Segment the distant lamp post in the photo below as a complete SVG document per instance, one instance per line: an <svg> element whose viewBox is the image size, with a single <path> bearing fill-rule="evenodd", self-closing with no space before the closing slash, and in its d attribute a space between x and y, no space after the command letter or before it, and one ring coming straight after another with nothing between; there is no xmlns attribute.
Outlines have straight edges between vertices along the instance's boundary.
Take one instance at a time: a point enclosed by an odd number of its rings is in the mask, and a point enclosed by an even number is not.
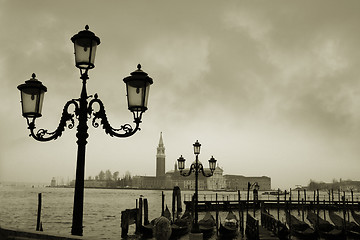
<svg viewBox="0 0 360 240"><path fill-rule="evenodd" d="M21 93L22 115L26 118L30 135L36 140L45 142L46 141L54 140L61 136L66 127L72 129L75 124L75 119L78 119L77 134L76 133L78 146L75 188L72 227L72 234L82 236L83 232L83 210L84 188L85 153L88 135L88 127L87 122L92 116L92 125L96 128L102 125L106 133L113 137L118 137L122 138L131 136L140 129L139 126L141 122L142 115L147 109L147 105L150 85L154 82L147 73L143 72L139 63L137 70L131 73L131 76L124 78L127 91L128 108L133 114L135 126L134 128L129 124L125 124L116 129L112 127L108 121L103 103L96 94L92 96L87 95L86 87L86 83L88 79L88 70L93 69L94 65L96 49L100 43L100 39L86 26L84 30L73 36L70 40L74 43L75 57L75 66L80 69L80 79L82 79L82 88L80 98L70 100L65 104L59 125L55 131L51 132L44 129L40 129L35 133L35 119L42 116L41 111L43 103L44 93L48 90L41 82L36 79L34 73L31 79L18 86ZM69 113L69 107L71 104L75 108L74 113ZM96 113L92 104L98 104L98 110ZM87 99L91 99L89 103Z"/></svg>
<svg viewBox="0 0 360 240"><path fill-rule="evenodd" d="M191 231L193 233L198 233L200 232L198 224L198 176L200 172L201 172L203 176L207 177L211 177L213 174L216 167L216 161L217 161L213 156L209 161L210 173L205 173L203 165L199 162L198 157L200 153L200 149L201 145L197 140L193 145L194 149L194 153L196 157L196 159L194 163L192 163L188 172L182 172L185 168L185 160L182 155L178 158L178 167L182 176L190 176L193 171L195 174L195 195L194 193L195 201L195 217L193 225Z"/></svg>
<svg viewBox="0 0 360 240"><path fill-rule="evenodd" d="M257 182L254 182L252 185L249 181L248 183L247 196L247 206L246 211L248 215L248 211L249 197L249 193L251 188L255 188L253 190L253 194L254 210L254 218L255 216L255 201L259 200L258 199L258 191L260 187Z"/></svg>

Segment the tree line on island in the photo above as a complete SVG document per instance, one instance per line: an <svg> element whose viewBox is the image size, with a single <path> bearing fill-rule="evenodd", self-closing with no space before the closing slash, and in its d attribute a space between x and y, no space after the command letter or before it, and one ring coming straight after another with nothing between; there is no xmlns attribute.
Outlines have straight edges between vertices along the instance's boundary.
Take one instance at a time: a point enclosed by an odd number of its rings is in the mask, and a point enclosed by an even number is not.
<svg viewBox="0 0 360 240"><path fill-rule="evenodd" d="M90 176L88 177L87 181L99 181L106 182L106 187L122 188L131 187L132 185L132 177L130 172L126 171L124 175L121 177L118 175L121 174L117 171L113 173L112 173L109 169L104 172L102 169L99 173L99 174L94 177Z"/></svg>

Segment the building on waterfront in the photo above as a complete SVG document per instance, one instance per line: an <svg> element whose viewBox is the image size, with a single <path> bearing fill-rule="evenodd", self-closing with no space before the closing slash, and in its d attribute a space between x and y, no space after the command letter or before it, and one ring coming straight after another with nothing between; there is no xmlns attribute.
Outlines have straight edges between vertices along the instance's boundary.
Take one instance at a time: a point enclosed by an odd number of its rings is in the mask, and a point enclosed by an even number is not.
<svg viewBox="0 0 360 240"><path fill-rule="evenodd" d="M156 160L156 176L135 176L133 177L132 182L133 187L137 188L148 189L165 189L172 188L172 187L169 180L166 175L165 170L165 147L163 141L162 133L161 131L159 141L157 149Z"/></svg>
<svg viewBox="0 0 360 240"><path fill-rule="evenodd" d="M132 187L146 189L172 189L175 185L185 190L195 190L195 179L194 175L187 177L181 176L177 167L177 163L175 163L174 170L166 172L165 169L165 158L166 160L165 149L162 133L160 133L160 139L157 147L156 162L156 176L134 176L132 180ZM258 177L247 177L239 175L223 175L224 171L219 165L217 165L212 177L207 178L199 174L198 185L199 190L228 190L232 191L239 190L247 190L248 182L253 183L257 182L259 186L259 190L271 190L271 178L266 176ZM204 167L204 171L210 173L210 169ZM189 169L185 169L187 172Z"/></svg>
<svg viewBox="0 0 360 240"><path fill-rule="evenodd" d="M56 187L57 185L57 183L55 177L53 177L51 181L50 187L51 186L52 187Z"/></svg>

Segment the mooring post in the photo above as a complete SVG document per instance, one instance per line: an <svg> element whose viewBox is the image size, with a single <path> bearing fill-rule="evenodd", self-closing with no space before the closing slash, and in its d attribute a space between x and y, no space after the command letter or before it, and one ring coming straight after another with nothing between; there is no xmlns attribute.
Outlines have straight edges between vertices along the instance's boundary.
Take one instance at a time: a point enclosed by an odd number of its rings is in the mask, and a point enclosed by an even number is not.
<svg viewBox="0 0 360 240"><path fill-rule="evenodd" d="M280 189L278 189L277 200L277 220L280 220L279 217L280 205L279 207L280 203Z"/></svg>
<svg viewBox="0 0 360 240"><path fill-rule="evenodd" d="M215 196L216 198L216 233L217 237L218 235L219 220L218 222L219 215L219 209L218 200L218 196L217 192Z"/></svg>
<svg viewBox="0 0 360 240"><path fill-rule="evenodd" d="M41 213L42 199L42 193L38 193L38 207L37 220L36 231L42 231L41 217Z"/></svg>
<svg viewBox="0 0 360 240"><path fill-rule="evenodd" d="M144 225L150 224L149 223L148 212L148 201L145 197L143 201L144 215Z"/></svg>
<svg viewBox="0 0 360 240"><path fill-rule="evenodd" d="M304 198L302 198L302 208L301 206L302 212L302 221L304 221Z"/></svg>
<svg viewBox="0 0 360 240"><path fill-rule="evenodd" d="M342 193L344 194L343 197L343 211L344 225L344 229L346 229L346 214L345 199L345 191ZM340 190L339 188L339 192L340 194Z"/></svg>
<svg viewBox="0 0 360 240"><path fill-rule="evenodd" d="M352 208L354 204L353 194L353 190L351 188L351 196Z"/></svg>
<svg viewBox="0 0 360 240"><path fill-rule="evenodd" d="M165 200L165 196L163 190L162 192L162 209L161 216L164 216L164 212L165 208L164 209L165 205L164 207L165 202L164 204Z"/></svg>
<svg viewBox="0 0 360 240"><path fill-rule="evenodd" d="M298 209L297 207L298 211L298 215L300 215L300 190L298 190Z"/></svg>
<svg viewBox="0 0 360 240"><path fill-rule="evenodd" d="M304 199L306 205L306 189L304 189Z"/></svg>
<svg viewBox="0 0 360 240"><path fill-rule="evenodd" d="M126 238L128 234L129 224L129 213L127 209L126 210L121 212L121 238Z"/></svg>
<svg viewBox="0 0 360 240"><path fill-rule="evenodd" d="M243 236L243 221L241 211L242 213L241 204L241 197L240 190L238 190L238 199L239 215L240 224L239 228L240 226L240 231Z"/></svg>
<svg viewBox="0 0 360 240"><path fill-rule="evenodd" d="M141 226L142 224L142 218L143 204L143 200L140 196L139 201L139 207L138 214L139 214L137 226ZM141 228L137 229L140 230L140 229Z"/></svg>

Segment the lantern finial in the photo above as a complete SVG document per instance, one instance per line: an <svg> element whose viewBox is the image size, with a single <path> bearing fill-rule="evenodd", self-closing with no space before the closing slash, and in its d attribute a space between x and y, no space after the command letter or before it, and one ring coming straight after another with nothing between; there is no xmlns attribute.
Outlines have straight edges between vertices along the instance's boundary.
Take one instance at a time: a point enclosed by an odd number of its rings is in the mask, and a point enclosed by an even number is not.
<svg viewBox="0 0 360 240"><path fill-rule="evenodd" d="M34 79L36 78L36 74L34 72L32 75L33 80Z"/></svg>
<svg viewBox="0 0 360 240"><path fill-rule="evenodd" d="M89 30L89 26L87 24L85 27L85 30Z"/></svg>
<svg viewBox="0 0 360 240"><path fill-rule="evenodd" d="M138 70L141 70L141 65L140 62L137 66Z"/></svg>

